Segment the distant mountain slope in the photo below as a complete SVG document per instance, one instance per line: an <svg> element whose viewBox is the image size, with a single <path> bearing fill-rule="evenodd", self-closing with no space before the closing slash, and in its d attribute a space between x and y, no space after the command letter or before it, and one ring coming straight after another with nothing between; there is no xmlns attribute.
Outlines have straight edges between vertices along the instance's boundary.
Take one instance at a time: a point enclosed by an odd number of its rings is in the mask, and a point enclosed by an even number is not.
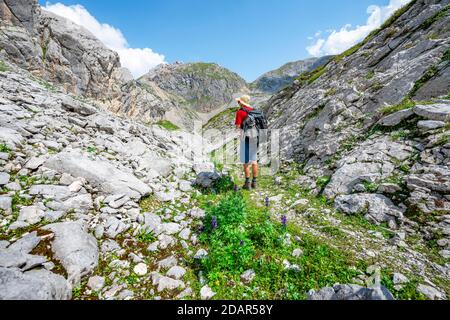
<svg viewBox="0 0 450 320"><path fill-rule="evenodd" d="M331 56L328 56L320 58L311 58L306 60L302 60L288 63L277 69L266 73L253 82L250 86L253 90L271 94L277 93L279 91L292 84L297 77L301 74L312 70L327 63L331 58Z"/></svg>
<svg viewBox="0 0 450 320"><path fill-rule="evenodd" d="M200 63L177 63L169 65L161 65L142 77L139 81L144 84L153 83L170 94L176 95L182 99L184 104L199 112L208 112L219 108L231 102L234 96L238 93L247 91L247 84L240 76L214 63Z"/></svg>

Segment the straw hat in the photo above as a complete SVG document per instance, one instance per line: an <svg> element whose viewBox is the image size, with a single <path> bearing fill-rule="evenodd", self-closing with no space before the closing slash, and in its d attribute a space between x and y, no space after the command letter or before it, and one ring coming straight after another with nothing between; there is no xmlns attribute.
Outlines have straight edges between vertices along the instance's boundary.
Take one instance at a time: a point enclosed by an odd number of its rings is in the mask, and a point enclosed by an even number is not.
<svg viewBox="0 0 450 320"><path fill-rule="evenodd" d="M250 96L246 95L243 96L237 99L237 102L246 107L251 107L250 104Z"/></svg>

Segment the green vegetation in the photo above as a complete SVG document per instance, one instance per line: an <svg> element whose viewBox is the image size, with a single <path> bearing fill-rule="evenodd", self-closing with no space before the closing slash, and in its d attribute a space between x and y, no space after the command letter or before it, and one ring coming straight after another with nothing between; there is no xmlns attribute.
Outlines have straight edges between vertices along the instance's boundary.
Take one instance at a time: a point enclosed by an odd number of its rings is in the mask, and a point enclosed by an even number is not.
<svg viewBox="0 0 450 320"><path fill-rule="evenodd" d="M327 105L323 104L319 104L312 112L313 113L308 114L304 120L304 122L305 124L309 122L311 120L317 117L322 111L325 107Z"/></svg>
<svg viewBox="0 0 450 320"><path fill-rule="evenodd" d="M214 129L219 128L225 124L227 125L233 121L237 112L239 108L232 108L224 111L218 114L212 118L208 122L204 127L206 129Z"/></svg>
<svg viewBox="0 0 450 320"><path fill-rule="evenodd" d="M56 90L55 86L43 79L35 77L31 77L31 79L43 87L47 90L52 92L56 92Z"/></svg>
<svg viewBox="0 0 450 320"><path fill-rule="evenodd" d="M369 80L373 78L374 78L375 74L375 72L376 71L372 70L366 75L366 79Z"/></svg>
<svg viewBox="0 0 450 320"><path fill-rule="evenodd" d="M444 53L442 59L442 61L450 61L450 48L448 48Z"/></svg>
<svg viewBox="0 0 450 320"><path fill-rule="evenodd" d="M393 281L393 272L384 272L382 275L382 283L387 289L396 294L396 298L400 300L427 300L425 296L420 293L416 290L417 287L420 282L421 281L415 278L411 280L407 283L402 285L401 290L396 291Z"/></svg>
<svg viewBox="0 0 450 320"><path fill-rule="evenodd" d="M152 195L142 198L139 204L142 211L143 212L152 212L161 207L161 202L156 199L154 195Z"/></svg>
<svg viewBox="0 0 450 320"><path fill-rule="evenodd" d="M414 101L409 98L406 98L403 100L398 104L393 106L389 106L382 109L381 112L383 115L387 115L392 114L399 111L413 108L416 104Z"/></svg>
<svg viewBox="0 0 450 320"><path fill-rule="evenodd" d="M224 68L222 68L218 65L214 63L206 63L200 62L202 63L193 63L182 66L180 70L184 73L187 74L197 75L203 77L207 77L211 78L215 80L234 80L239 81L240 77L236 74Z"/></svg>
<svg viewBox="0 0 450 320"><path fill-rule="evenodd" d="M8 66L1 60L0 61L0 72L5 72L9 70Z"/></svg>
<svg viewBox="0 0 450 320"><path fill-rule="evenodd" d="M82 286L77 286L79 287L74 287L72 290L72 299L76 300L81 298L82 294Z"/></svg>
<svg viewBox="0 0 450 320"><path fill-rule="evenodd" d="M366 38L365 40L352 47L349 49L338 55L333 59L337 62L339 62L343 60L343 59L352 55L356 52L370 40L371 39Z"/></svg>
<svg viewBox="0 0 450 320"><path fill-rule="evenodd" d="M450 8L450 5L445 6L442 10L438 12L434 15L426 20L421 24L420 28L425 29L427 29L436 22L446 17L448 12Z"/></svg>
<svg viewBox="0 0 450 320"><path fill-rule="evenodd" d="M370 193L375 193L378 189L379 185L376 183L368 181L365 181L361 184L363 184L366 191Z"/></svg>
<svg viewBox="0 0 450 320"><path fill-rule="evenodd" d="M317 179L316 183L319 188L321 188L321 193L324 190L331 180L331 176L324 176L326 177L321 177Z"/></svg>
<svg viewBox="0 0 450 320"><path fill-rule="evenodd" d="M330 88L325 94L326 97L333 96L337 93L337 89L335 88Z"/></svg>
<svg viewBox="0 0 450 320"><path fill-rule="evenodd" d="M140 232L136 238L139 242L144 243L151 243L155 241L156 239L155 235L151 232L147 232L143 231L141 233Z"/></svg>
<svg viewBox="0 0 450 320"><path fill-rule="evenodd" d="M177 131L181 129L178 126L167 120L161 120L156 123L156 124L161 127L169 131Z"/></svg>
<svg viewBox="0 0 450 320"><path fill-rule="evenodd" d="M42 62L45 63L46 61L48 50L49 41L43 41L45 42L41 43L42 55Z"/></svg>
<svg viewBox="0 0 450 320"><path fill-rule="evenodd" d="M248 201L245 194L238 192L229 192L218 203L207 208L204 233L200 237L202 244L208 246L208 257L202 261L198 267L204 271L211 287L217 294L215 298L222 299L283 299L294 300L306 298L306 293L311 289L318 289L338 283L347 283L358 274L357 268L358 264L352 256L343 253L318 240L314 237L303 233L299 227L286 221L272 221L269 216L267 208L261 208ZM297 246L304 252L300 257L292 258L293 247L284 243L288 232L293 235L301 235L301 242ZM240 276L245 270L253 269L257 275L253 282L245 287L240 282ZM335 227L324 228L324 232L331 235L339 234ZM288 268L282 265L285 259L294 267Z"/></svg>
<svg viewBox="0 0 450 320"><path fill-rule="evenodd" d="M92 146L89 146L87 149L88 152L92 154L97 154L99 153L97 148Z"/></svg>
<svg viewBox="0 0 450 320"><path fill-rule="evenodd" d="M4 143L0 144L0 152L5 153L11 153L11 152L10 148L5 144Z"/></svg>
<svg viewBox="0 0 450 320"><path fill-rule="evenodd" d="M438 69L436 66L433 66L429 68L421 78L417 81L416 82L413 88L409 94L409 97L413 97L420 89L420 88L437 74L439 70Z"/></svg>
<svg viewBox="0 0 450 320"><path fill-rule="evenodd" d="M379 91L384 88L384 85L383 84L379 82L375 82L371 87L375 92L378 91Z"/></svg>
<svg viewBox="0 0 450 320"><path fill-rule="evenodd" d="M311 84L314 82L319 78L327 71L326 66L329 64L325 64L325 65L320 66L313 70L312 71L306 72L300 75L297 79L303 85L307 84Z"/></svg>

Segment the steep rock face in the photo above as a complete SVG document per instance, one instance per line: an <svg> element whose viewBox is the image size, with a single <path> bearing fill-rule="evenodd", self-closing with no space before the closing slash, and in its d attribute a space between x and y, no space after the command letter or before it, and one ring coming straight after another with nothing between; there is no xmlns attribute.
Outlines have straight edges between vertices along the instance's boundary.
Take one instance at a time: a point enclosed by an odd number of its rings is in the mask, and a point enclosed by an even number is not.
<svg viewBox="0 0 450 320"><path fill-rule="evenodd" d="M449 70L448 51L450 40L448 0L417 0L408 5L404 12L367 38L362 44L335 58L325 66L303 76L292 86L275 95L268 104L272 128L283 128L282 147L285 158L294 158L311 166L321 165L334 156L348 140L368 130L381 118L383 108L398 104L408 97L418 100L425 99L432 91L435 97L448 94L449 89L448 74ZM427 86L427 94L423 93Z"/></svg>
<svg viewBox="0 0 450 320"><path fill-rule="evenodd" d="M1 0L0 5L0 45L4 50L4 55L10 60L21 67L31 71L35 75L55 84L63 84L65 91L78 95L82 95L101 100L107 100L113 98L119 90L121 81L125 78L124 72L120 67L118 54L108 49L87 30L63 18L42 10L36 0L28 1L21 1Z"/></svg>
<svg viewBox="0 0 450 320"><path fill-rule="evenodd" d="M420 228L426 236L443 242L448 241L449 232L445 214L450 210L449 188L450 164L449 151L450 133L449 126L450 102L447 97L450 90L449 72L450 22L450 0L415 0L396 13L383 27L375 31L360 44L331 60L327 65L299 77L294 84L273 97L267 106L272 128L282 129L281 142L282 158L299 161L306 176L299 182L335 201L337 209L348 214L365 214L367 219L378 224L387 223L390 228ZM430 224L424 225L423 218Z"/></svg>
<svg viewBox="0 0 450 320"><path fill-rule="evenodd" d="M266 73L253 82L250 86L253 90L270 94L274 94L286 87L292 85L296 78L304 72L308 72L327 63L333 57L329 56L318 58L312 58L288 63L277 69Z"/></svg>
<svg viewBox="0 0 450 320"><path fill-rule="evenodd" d="M237 93L247 91L246 82L236 74L216 64L208 63L190 63L186 64L178 63L170 65L162 65L154 69L140 79L142 84L154 83L160 88L168 92L181 98L183 103L200 112L208 112L221 107L229 103Z"/></svg>

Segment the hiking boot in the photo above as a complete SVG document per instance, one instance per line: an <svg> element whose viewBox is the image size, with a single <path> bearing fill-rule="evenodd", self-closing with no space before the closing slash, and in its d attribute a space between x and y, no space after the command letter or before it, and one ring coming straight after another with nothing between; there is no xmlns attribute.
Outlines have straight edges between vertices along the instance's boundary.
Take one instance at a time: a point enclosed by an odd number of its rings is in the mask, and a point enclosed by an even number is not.
<svg viewBox="0 0 450 320"><path fill-rule="evenodd" d="M257 189L258 187L257 180L253 180L251 186L252 189Z"/></svg>
<svg viewBox="0 0 450 320"><path fill-rule="evenodd" d="M251 190L252 188L252 186L250 182L248 182L250 181L246 182L242 188L244 190Z"/></svg>

